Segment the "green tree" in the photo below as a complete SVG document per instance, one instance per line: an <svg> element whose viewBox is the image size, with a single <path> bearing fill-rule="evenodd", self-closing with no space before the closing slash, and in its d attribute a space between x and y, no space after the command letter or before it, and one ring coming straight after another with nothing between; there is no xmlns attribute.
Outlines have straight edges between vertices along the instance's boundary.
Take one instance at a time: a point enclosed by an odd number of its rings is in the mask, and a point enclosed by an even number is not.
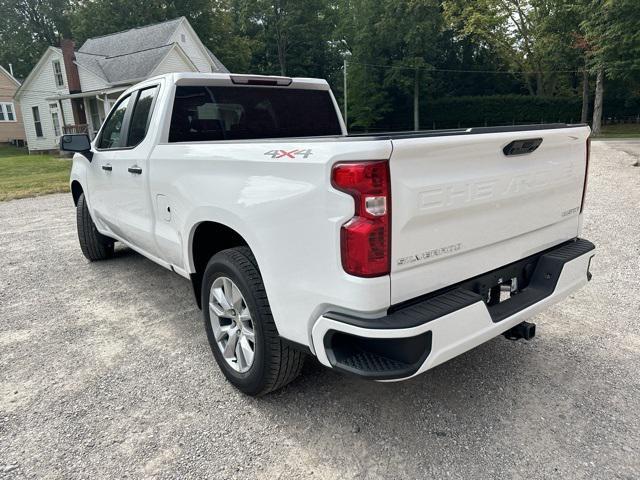
<svg viewBox="0 0 640 480"><path fill-rule="evenodd" d="M82 44L87 38L104 35L171 19L187 13L187 18L191 21L196 20L198 29L205 27L205 32L209 30L206 11L209 2L205 0L166 2L162 0L145 0L143 8L138 0L90 0L86 1L77 1L74 7L73 22L73 36L77 43ZM192 12L186 12L185 8L191 8Z"/></svg>
<svg viewBox="0 0 640 480"><path fill-rule="evenodd" d="M70 34L69 4L68 0L0 0L0 62L6 67L10 62L13 66L16 77L25 77L38 60L47 46L58 45L60 38Z"/></svg>
<svg viewBox="0 0 640 480"><path fill-rule="evenodd" d="M575 33L578 29L579 22L573 12L571 0L479 0L471 2L464 0L443 0L446 17L454 29L465 35L469 35L492 46L507 62L513 70L519 70L530 95L552 95L557 93L558 81L571 70L578 67L579 57L575 49Z"/></svg>
<svg viewBox="0 0 640 480"><path fill-rule="evenodd" d="M426 89L429 70L439 57L438 43L442 25L442 16L438 1L434 0L346 0L340 4L342 22L338 31L343 48L350 53L348 82L349 86L349 114L351 126L368 130L378 122L397 105L396 97L413 98L413 127L419 128L418 116L420 93Z"/></svg>
<svg viewBox="0 0 640 480"><path fill-rule="evenodd" d="M339 53L331 41L335 26L337 12L329 0L235 0L234 9L243 15L236 15L241 25L240 30L252 39L252 66L256 72L291 76L318 76L329 79L335 75L341 64Z"/></svg>
<svg viewBox="0 0 640 480"><path fill-rule="evenodd" d="M249 68L251 54L249 40L239 33L233 16L234 11L230 0L146 0L142 9L138 0L90 0L76 3L72 19L74 39L80 44L90 37L102 35L172 19L182 16L186 17L205 45L212 50L231 71L242 71Z"/></svg>
<svg viewBox="0 0 640 480"><path fill-rule="evenodd" d="M348 55L348 97L349 101L348 110L349 127L367 131L384 117L392 108L392 102L388 91L384 88L385 78L385 70L377 66L387 64L376 26L383 13L383 3L370 0L344 0L338 5L341 12L341 20L338 26L337 34L343 55Z"/></svg>
<svg viewBox="0 0 640 480"><path fill-rule="evenodd" d="M592 127L594 134L600 134L604 99L604 86L605 78L627 80L638 80L640 72L640 3L636 0L593 0L584 2L583 6L584 20L581 25L585 35L586 40L590 46L588 64L597 76Z"/></svg>

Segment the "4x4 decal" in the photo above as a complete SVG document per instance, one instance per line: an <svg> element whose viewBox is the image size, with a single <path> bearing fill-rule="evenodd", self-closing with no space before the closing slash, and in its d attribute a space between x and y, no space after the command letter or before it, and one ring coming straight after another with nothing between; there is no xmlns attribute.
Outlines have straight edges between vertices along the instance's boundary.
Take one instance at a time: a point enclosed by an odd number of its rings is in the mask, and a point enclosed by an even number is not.
<svg viewBox="0 0 640 480"><path fill-rule="evenodd" d="M312 149L295 149L290 151L282 150L271 150L264 153L264 155L270 156L272 158L282 158L286 157L290 158L294 158L297 156L301 156L304 158L308 158L312 153Z"/></svg>

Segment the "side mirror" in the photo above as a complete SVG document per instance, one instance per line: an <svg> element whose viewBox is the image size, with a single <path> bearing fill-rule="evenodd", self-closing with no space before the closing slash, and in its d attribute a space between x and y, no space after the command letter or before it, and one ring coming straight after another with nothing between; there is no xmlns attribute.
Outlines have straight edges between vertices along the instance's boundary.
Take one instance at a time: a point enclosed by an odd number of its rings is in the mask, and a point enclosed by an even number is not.
<svg viewBox="0 0 640 480"><path fill-rule="evenodd" d="M87 134L66 134L61 137L60 142L60 150L80 153L87 157L90 162L92 158L91 145L90 140Z"/></svg>

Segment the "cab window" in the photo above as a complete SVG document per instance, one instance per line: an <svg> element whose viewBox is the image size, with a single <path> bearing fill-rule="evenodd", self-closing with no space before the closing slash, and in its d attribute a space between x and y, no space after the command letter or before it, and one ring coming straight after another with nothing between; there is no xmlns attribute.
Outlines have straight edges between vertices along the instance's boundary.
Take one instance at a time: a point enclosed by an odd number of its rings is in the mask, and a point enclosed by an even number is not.
<svg viewBox="0 0 640 480"><path fill-rule="evenodd" d="M225 86L178 86L176 90L169 135L169 142L190 142L220 140L232 140L341 135L341 129L336 111L329 91L302 89Z"/></svg>
<svg viewBox="0 0 640 480"><path fill-rule="evenodd" d="M130 95L126 95L114 108L104 125L98 145L98 148L103 149L109 149L120 148L124 145L122 143L123 126L125 118L125 115L130 98Z"/></svg>
<svg viewBox="0 0 640 480"><path fill-rule="evenodd" d="M138 98L132 112L128 137L127 142L127 147L133 147L139 144L145 138L151 118L154 101L158 88L157 86L141 89Z"/></svg>

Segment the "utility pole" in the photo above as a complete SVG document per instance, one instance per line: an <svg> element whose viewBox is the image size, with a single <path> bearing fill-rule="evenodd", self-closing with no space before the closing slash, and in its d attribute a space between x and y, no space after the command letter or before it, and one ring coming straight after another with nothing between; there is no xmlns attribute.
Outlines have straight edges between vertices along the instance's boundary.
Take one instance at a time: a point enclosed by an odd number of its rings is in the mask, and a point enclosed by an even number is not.
<svg viewBox="0 0 640 480"><path fill-rule="evenodd" d="M344 112L343 112L345 127L346 125L348 129L348 111L347 107L348 103L347 96L347 60L345 56L343 67L343 98L344 106L343 108Z"/></svg>
<svg viewBox="0 0 640 480"><path fill-rule="evenodd" d="M414 130L417 131L420 129L419 124L419 69L417 68L415 69L414 88Z"/></svg>

